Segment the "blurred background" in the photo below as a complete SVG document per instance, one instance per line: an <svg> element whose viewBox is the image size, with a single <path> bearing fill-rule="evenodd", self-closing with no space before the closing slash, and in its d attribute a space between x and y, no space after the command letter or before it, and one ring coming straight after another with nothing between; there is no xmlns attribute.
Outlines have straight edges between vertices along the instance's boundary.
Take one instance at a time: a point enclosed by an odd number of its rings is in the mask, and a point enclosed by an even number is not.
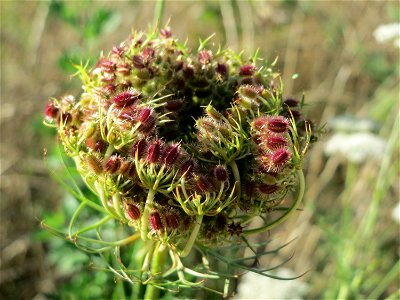
<svg viewBox="0 0 400 300"><path fill-rule="evenodd" d="M309 151L305 165L307 187L302 212L296 214L285 224L264 238L276 237L278 245L294 240L276 256L264 258L260 265L272 265L293 255L292 259L276 272L287 277L308 273L292 282L269 281L255 277L244 278L238 289L238 299L260 298L265 299L400 299L399 248L399 73L400 21L398 1L232 1L166 1L162 25L169 21L173 34L195 48L199 38L205 38L216 32L213 42L250 55L259 47L261 56L271 61L279 57L277 66L283 77L285 96L299 98L305 95L308 116L325 129L325 133ZM79 80L70 76L75 72L71 65L89 59L94 63L102 50L106 53L129 35L132 29L145 30L153 23L156 2L140 1L101 2L97 1L2 1L1 6L1 98L0 120L1 129L0 170L1 174L0 279L0 299L110 299L114 278L103 272L94 272L89 268L90 257L60 239L54 238L40 227L41 220L61 228L67 221L75 202L50 176L46 161L50 160L56 144L55 132L42 125L44 107L49 97L59 97L68 94L78 96L81 91ZM256 285L256 296L244 288L250 284Z"/></svg>

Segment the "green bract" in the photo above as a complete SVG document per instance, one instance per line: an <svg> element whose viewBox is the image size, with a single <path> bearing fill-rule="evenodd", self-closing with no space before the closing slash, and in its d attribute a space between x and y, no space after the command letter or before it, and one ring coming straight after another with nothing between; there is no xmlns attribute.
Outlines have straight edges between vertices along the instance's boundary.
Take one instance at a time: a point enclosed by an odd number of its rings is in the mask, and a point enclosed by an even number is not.
<svg viewBox="0 0 400 300"><path fill-rule="evenodd" d="M129 241L141 239L150 245L152 255L169 248L171 268L149 268L147 277L159 281L177 271L181 283L185 283L180 258L189 255L195 244L201 249L210 249L237 244L247 235L268 230L285 220L298 206L304 191L304 182L301 170L303 156L310 139L310 124L302 118L300 103L292 99L283 100L283 87L278 74L273 72L270 65L256 56L248 60L229 50L212 51L204 41L194 52L171 36L169 29L148 33L135 33L105 56L100 58L95 67L90 70L83 66L78 66L78 72L83 84L83 92L77 101L72 95L49 102L46 108L46 123L55 126L67 154L74 159L77 169L88 186L98 197L107 215L132 228L133 235ZM261 216L265 224L257 228L251 227L251 220ZM296 197L290 196L296 191Z"/></svg>

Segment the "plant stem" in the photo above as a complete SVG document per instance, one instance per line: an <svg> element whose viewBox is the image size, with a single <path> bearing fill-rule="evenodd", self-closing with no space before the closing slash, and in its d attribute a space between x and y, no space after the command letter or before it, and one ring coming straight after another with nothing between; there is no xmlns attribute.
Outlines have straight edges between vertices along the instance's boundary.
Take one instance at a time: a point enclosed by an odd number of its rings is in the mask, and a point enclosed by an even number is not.
<svg viewBox="0 0 400 300"><path fill-rule="evenodd" d="M151 268L151 275L155 277L160 274L163 270L163 266L165 265L166 256L167 252L167 247L163 247L159 242L155 248L152 259ZM144 297L145 300L154 300L159 298L159 295L160 289L153 285L148 284L150 285L147 285L146 290Z"/></svg>
<svg viewBox="0 0 400 300"><path fill-rule="evenodd" d="M163 14L165 5L165 0L157 0L155 6L154 20L153 23L155 28L159 28L162 21Z"/></svg>
<svg viewBox="0 0 400 300"><path fill-rule="evenodd" d="M296 210L300 203L303 198L305 189L305 182L304 175L301 169L297 170L298 180L299 178L298 190L296 198L293 204L282 216L271 223L261 227L253 229L245 230L244 229L243 234L247 234L245 235L263 232L272 229L286 220L292 212Z"/></svg>
<svg viewBox="0 0 400 300"><path fill-rule="evenodd" d="M241 179L239 171L236 163L234 159L229 165L231 167L235 180L237 184L236 183L237 189L237 198L236 200L237 202L240 201L241 193Z"/></svg>
<svg viewBox="0 0 400 300"><path fill-rule="evenodd" d="M150 188L148 192L148 193L144 209L143 214L141 218L141 236L142 240L147 240L147 236L149 223L149 218L150 210L153 206L155 193L157 193L152 189Z"/></svg>
<svg viewBox="0 0 400 300"><path fill-rule="evenodd" d="M186 257L190 252L194 244L198 234L200 227L202 223L203 215L199 215L196 219L194 229L193 227L192 232L186 245L182 252L180 254L181 257Z"/></svg>

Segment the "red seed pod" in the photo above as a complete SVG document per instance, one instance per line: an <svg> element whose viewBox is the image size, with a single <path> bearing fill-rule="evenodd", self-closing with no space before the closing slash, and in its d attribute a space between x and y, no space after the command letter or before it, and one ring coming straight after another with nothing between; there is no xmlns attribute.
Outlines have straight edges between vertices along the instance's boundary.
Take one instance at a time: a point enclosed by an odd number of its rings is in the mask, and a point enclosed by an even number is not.
<svg viewBox="0 0 400 300"><path fill-rule="evenodd" d="M261 93L263 89L261 86L256 86L247 84L245 85L240 86L239 91L238 89L239 94L245 97L247 97L254 100L255 98L256 100L257 95L261 94Z"/></svg>
<svg viewBox="0 0 400 300"><path fill-rule="evenodd" d="M152 109L149 107L142 107L139 112L137 117L137 121L142 123L146 123L149 119L149 118L152 113Z"/></svg>
<svg viewBox="0 0 400 300"><path fill-rule="evenodd" d="M113 61L103 58L98 63L98 67L100 67L103 72L106 73L113 73L115 70L115 63Z"/></svg>
<svg viewBox="0 0 400 300"><path fill-rule="evenodd" d="M139 208L136 204L130 203L126 203L125 208L127 214L129 218L133 221L135 221L139 219L141 215L141 213Z"/></svg>
<svg viewBox="0 0 400 300"><path fill-rule="evenodd" d="M161 141L159 140L157 140L154 142L148 147L147 152L147 162L150 163L154 163L158 162L158 161L162 152L162 150L163 146Z"/></svg>
<svg viewBox="0 0 400 300"><path fill-rule="evenodd" d="M216 72L221 75L225 77L226 76L228 75L228 66L226 64L222 63L218 63L216 68Z"/></svg>
<svg viewBox="0 0 400 300"><path fill-rule="evenodd" d="M201 64L206 65L210 63L213 57L212 51L208 50L201 50L198 54L198 59Z"/></svg>
<svg viewBox="0 0 400 300"><path fill-rule="evenodd" d="M116 173L119 168L121 163L121 159L120 157L116 155L112 155L108 160L105 165L104 167L104 171L105 171L112 174Z"/></svg>
<svg viewBox="0 0 400 300"><path fill-rule="evenodd" d="M201 175L200 176L196 176L195 181L195 186L198 191L202 193L208 192L212 189L212 185L208 179L205 176Z"/></svg>
<svg viewBox="0 0 400 300"><path fill-rule="evenodd" d="M288 98L284 100L283 103L284 106L287 106L292 108L297 107L299 106L299 102L297 100L290 98Z"/></svg>
<svg viewBox="0 0 400 300"><path fill-rule="evenodd" d="M277 150L270 155L271 164L271 168L272 170L276 169L280 169L282 167L289 161L291 157L291 153L285 148L282 148Z"/></svg>
<svg viewBox="0 0 400 300"><path fill-rule="evenodd" d="M213 172L214 176L215 177L217 181L224 182L228 179L228 175L227 171L225 167L221 165L215 167Z"/></svg>
<svg viewBox="0 0 400 300"><path fill-rule="evenodd" d="M172 211L168 211L165 215L166 227L172 229L176 229L179 227L180 223L179 216L176 212Z"/></svg>
<svg viewBox="0 0 400 300"><path fill-rule="evenodd" d="M168 38L172 36L172 33L170 28L168 27L165 28L160 30L160 35L165 38Z"/></svg>
<svg viewBox="0 0 400 300"><path fill-rule="evenodd" d="M170 166L175 163L178 159L180 155L180 144L170 144L172 145L168 145L164 151L162 157L162 161L166 166Z"/></svg>
<svg viewBox="0 0 400 300"><path fill-rule="evenodd" d="M135 158L137 154L138 158L139 159L140 159L144 156L146 147L147 147L147 143L146 139L141 139L139 140L134 142L133 146L132 144L131 153L132 157Z"/></svg>
<svg viewBox="0 0 400 300"><path fill-rule="evenodd" d="M183 104L183 100L181 99L173 99L175 100L170 100L165 102L164 106L167 110L172 111L177 111L182 108Z"/></svg>
<svg viewBox="0 0 400 300"><path fill-rule="evenodd" d="M195 163L193 159L189 159L183 163L179 169L178 174L178 176L182 176L186 179L192 178L195 167Z"/></svg>
<svg viewBox="0 0 400 300"><path fill-rule="evenodd" d="M288 141L284 136L278 135L268 135L265 141L264 141L266 145L270 150L274 150L285 147L288 145Z"/></svg>
<svg viewBox="0 0 400 300"><path fill-rule="evenodd" d="M245 65L240 67L239 75L244 76L249 76L253 74L256 69L257 68L253 65Z"/></svg>
<svg viewBox="0 0 400 300"><path fill-rule="evenodd" d="M268 122L267 127L269 131L276 133L282 133L286 132L289 127L289 123L290 124L288 119L282 116L274 116L268 118Z"/></svg>
<svg viewBox="0 0 400 300"><path fill-rule="evenodd" d="M121 107L133 104L137 102L140 98L140 93L132 89L120 93L115 96L114 95L113 101L117 107Z"/></svg>
<svg viewBox="0 0 400 300"><path fill-rule="evenodd" d="M72 116L71 114L67 112L64 112L59 115L57 120L59 124L67 125L68 124L72 121Z"/></svg>
<svg viewBox="0 0 400 300"><path fill-rule="evenodd" d="M122 58L125 52L125 51L124 47L120 46L114 46L112 49L112 56L116 58Z"/></svg>
<svg viewBox="0 0 400 300"><path fill-rule="evenodd" d="M60 111L58 107L52 102L50 102L46 104L45 111L45 116L50 119L57 119L59 115Z"/></svg>
<svg viewBox="0 0 400 300"><path fill-rule="evenodd" d="M116 67L116 72L119 74L123 76L126 76L130 74L131 70L131 68L129 64L124 62L119 62Z"/></svg>
<svg viewBox="0 0 400 300"><path fill-rule="evenodd" d="M266 195L272 194L276 192L280 189L280 187L276 185L260 184L257 188L259 189L257 190L263 194L268 194Z"/></svg>
<svg viewBox="0 0 400 300"><path fill-rule="evenodd" d="M147 61L148 61L153 58L154 58L155 54L155 50L154 49L150 47L146 47L143 51L143 56L146 60Z"/></svg>
<svg viewBox="0 0 400 300"><path fill-rule="evenodd" d="M157 211L153 211L150 215L149 217L150 225L152 229L157 231L158 230L162 230L164 227L162 223L162 221L160 215Z"/></svg>
<svg viewBox="0 0 400 300"><path fill-rule="evenodd" d="M110 84L106 86L103 89L104 92L107 96L113 93L114 91L115 93L116 87L114 84Z"/></svg>
<svg viewBox="0 0 400 300"><path fill-rule="evenodd" d="M154 115L150 115L146 121L139 126L138 130L143 133L146 134L148 134L152 132L156 127L157 120L155 116Z"/></svg>
<svg viewBox="0 0 400 300"><path fill-rule="evenodd" d="M264 131L264 130L267 126L269 118L267 117L262 116L257 118L252 122L252 128L258 131Z"/></svg>
<svg viewBox="0 0 400 300"><path fill-rule="evenodd" d="M134 55L132 58L133 65L138 69L142 69L146 67L145 58L144 59L143 55Z"/></svg>

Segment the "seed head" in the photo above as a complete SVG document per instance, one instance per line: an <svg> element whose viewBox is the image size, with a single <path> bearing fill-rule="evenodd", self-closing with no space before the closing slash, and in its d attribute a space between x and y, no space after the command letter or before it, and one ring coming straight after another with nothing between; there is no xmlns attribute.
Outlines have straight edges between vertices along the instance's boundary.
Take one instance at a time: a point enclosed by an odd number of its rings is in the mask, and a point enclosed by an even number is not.
<svg viewBox="0 0 400 300"><path fill-rule="evenodd" d="M245 65L240 68L239 75L244 76L249 76L253 75L253 74L256 69L257 68L253 65Z"/></svg>
<svg viewBox="0 0 400 300"><path fill-rule="evenodd" d="M175 100L170 100L166 102L165 102L164 106L167 110L172 111L177 111L181 109L183 105L183 100L179 99L173 99Z"/></svg>
<svg viewBox="0 0 400 300"><path fill-rule="evenodd" d="M140 93L132 89L120 93L116 95L113 99L113 101L117 107L121 107L133 104L137 102L140 98Z"/></svg>
<svg viewBox="0 0 400 300"><path fill-rule="evenodd" d="M214 176L215 177L217 181L224 182L228 179L228 175L227 171L225 167L221 165L215 167L213 172Z"/></svg>
<svg viewBox="0 0 400 300"><path fill-rule="evenodd" d="M156 231L161 230L164 228L160 215L158 211L155 210L150 214L149 219L151 228Z"/></svg>
<svg viewBox="0 0 400 300"><path fill-rule="evenodd" d="M193 159L189 159L183 163L179 169L178 174L178 176L182 176L187 179L191 178L193 175L193 174L195 167L195 163Z"/></svg>
<svg viewBox="0 0 400 300"><path fill-rule="evenodd" d="M285 148L281 148L272 153L270 156L271 165L270 166L272 170L278 170L282 168L290 159L291 157L291 153Z"/></svg>
<svg viewBox="0 0 400 300"><path fill-rule="evenodd" d="M276 135L268 135L265 141L265 143L268 149L270 150L274 150L285 147L288 145L288 141L284 136L278 135L274 134Z"/></svg>
<svg viewBox="0 0 400 300"><path fill-rule="evenodd" d="M136 157L137 154L138 158L139 159L140 159L144 156L147 145L147 143L146 139L142 139L138 140L132 145L131 152L132 157Z"/></svg>
<svg viewBox="0 0 400 300"><path fill-rule="evenodd" d="M198 53L198 59L201 64L206 65L210 63L213 57L213 55L211 51L209 50L203 50Z"/></svg>
<svg viewBox="0 0 400 300"><path fill-rule="evenodd" d="M180 155L180 149L181 145L179 143L177 144L172 144L167 146L162 155L162 160L163 164L167 166L171 166L173 164L177 161Z"/></svg>
<svg viewBox="0 0 400 300"><path fill-rule="evenodd" d="M268 194L266 195L272 194L276 192L280 189L280 187L276 185L260 184L257 188L259 189L257 190L263 194Z"/></svg>
<svg viewBox="0 0 400 300"><path fill-rule="evenodd" d="M125 208L127 214L129 218L133 221L135 221L139 219L141 215L140 209L139 208L137 204L131 203L126 203Z"/></svg>
<svg viewBox="0 0 400 300"><path fill-rule="evenodd" d="M159 159L162 152L163 145L161 141L162 140L156 140L148 147L147 152L147 162L150 163L154 163L158 162Z"/></svg>
<svg viewBox="0 0 400 300"><path fill-rule="evenodd" d="M45 111L45 116L50 119L57 119L60 113L60 109L56 106L54 102L50 102L46 104Z"/></svg>
<svg viewBox="0 0 400 300"><path fill-rule="evenodd" d="M268 130L274 133L282 133L286 132L289 127L289 121L287 118L280 116L275 116L273 117L269 117L267 126Z"/></svg>
<svg viewBox="0 0 400 300"><path fill-rule="evenodd" d="M117 155L112 155L108 160L105 165L104 167L104 171L105 171L112 174L116 173L117 171L120 167L121 162L121 158Z"/></svg>

